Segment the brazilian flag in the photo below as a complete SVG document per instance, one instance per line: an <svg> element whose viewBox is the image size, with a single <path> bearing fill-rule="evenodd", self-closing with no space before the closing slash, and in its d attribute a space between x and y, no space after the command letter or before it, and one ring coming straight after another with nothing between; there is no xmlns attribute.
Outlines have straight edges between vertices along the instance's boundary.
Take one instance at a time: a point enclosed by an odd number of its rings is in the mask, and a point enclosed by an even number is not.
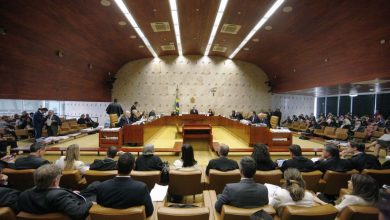
<svg viewBox="0 0 390 220"><path fill-rule="evenodd" d="M180 107L179 100L180 102L179 95L179 90L177 85L176 92L175 107L176 114L178 115L180 112Z"/></svg>

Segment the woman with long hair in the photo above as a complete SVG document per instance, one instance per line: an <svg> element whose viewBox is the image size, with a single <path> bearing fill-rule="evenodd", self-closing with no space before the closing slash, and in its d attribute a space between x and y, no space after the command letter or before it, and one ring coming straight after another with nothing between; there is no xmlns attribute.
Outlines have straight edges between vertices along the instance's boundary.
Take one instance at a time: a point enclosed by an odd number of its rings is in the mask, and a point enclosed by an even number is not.
<svg viewBox="0 0 390 220"><path fill-rule="evenodd" d="M198 168L197 163L197 162L194 157L194 154L192 146L189 144L184 144L182 145L181 158L175 161L173 165L176 169L187 168Z"/></svg>
<svg viewBox="0 0 390 220"><path fill-rule="evenodd" d="M88 167L83 162L79 160L80 154L80 149L78 145L76 144L71 144L66 150L66 154L65 156L61 156L54 164L62 170L79 170L81 174L84 174L88 169Z"/></svg>
<svg viewBox="0 0 390 220"><path fill-rule="evenodd" d="M354 174L348 182L348 189L352 191L352 193L348 195L345 195L341 198L340 203L335 206L340 212L347 206L355 205L364 206L372 206L378 201L379 189L378 185L375 179L368 175L362 174Z"/></svg>
<svg viewBox="0 0 390 220"><path fill-rule="evenodd" d="M254 147L253 152L251 156L256 162L257 170L267 171L272 170L274 170L277 166L277 164L272 161L269 153L268 148L265 144L255 144Z"/></svg>

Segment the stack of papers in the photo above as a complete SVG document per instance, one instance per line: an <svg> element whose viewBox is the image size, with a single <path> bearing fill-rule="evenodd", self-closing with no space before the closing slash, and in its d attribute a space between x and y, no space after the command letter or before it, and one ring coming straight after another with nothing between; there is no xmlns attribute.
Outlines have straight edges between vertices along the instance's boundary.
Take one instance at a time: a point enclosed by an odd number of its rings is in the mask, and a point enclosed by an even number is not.
<svg viewBox="0 0 390 220"><path fill-rule="evenodd" d="M291 133L291 131L287 128L282 128L280 129L271 129L269 130L273 133Z"/></svg>
<svg viewBox="0 0 390 220"><path fill-rule="evenodd" d="M153 202L159 202L164 201L164 200L166 197L168 189L168 184L167 186L163 186L158 184L155 184L155 185L151 192L150 193L151 198Z"/></svg>

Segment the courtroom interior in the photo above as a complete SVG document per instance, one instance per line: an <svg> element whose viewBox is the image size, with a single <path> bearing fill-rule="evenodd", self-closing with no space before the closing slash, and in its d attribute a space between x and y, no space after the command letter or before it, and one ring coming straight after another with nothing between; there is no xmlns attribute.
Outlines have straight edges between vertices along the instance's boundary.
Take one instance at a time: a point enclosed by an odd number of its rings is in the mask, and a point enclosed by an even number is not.
<svg viewBox="0 0 390 220"><path fill-rule="evenodd" d="M278 220L390 220L390 0L78 0L0 0L0 220L68 219L211 220L271 219Z"/></svg>

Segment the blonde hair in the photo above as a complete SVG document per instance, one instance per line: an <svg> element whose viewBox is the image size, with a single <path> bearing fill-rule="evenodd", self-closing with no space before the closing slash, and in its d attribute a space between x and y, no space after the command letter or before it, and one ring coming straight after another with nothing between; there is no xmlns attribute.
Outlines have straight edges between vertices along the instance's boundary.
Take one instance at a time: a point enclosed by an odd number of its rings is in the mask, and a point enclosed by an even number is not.
<svg viewBox="0 0 390 220"><path fill-rule="evenodd" d="M80 153L80 149L78 145L77 144L73 144L69 146L68 147L66 151L65 161L65 165L64 170L73 170L74 168L74 162L78 160L79 160Z"/></svg>
<svg viewBox="0 0 390 220"><path fill-rule="evenodd" d="M288 168L284 173L285 184L283 186L288 192L289 190L290 195L294 202L295 201L299 201L303 199L305 195L306 184L301 175L300 171L294 168Z"/></svg>

